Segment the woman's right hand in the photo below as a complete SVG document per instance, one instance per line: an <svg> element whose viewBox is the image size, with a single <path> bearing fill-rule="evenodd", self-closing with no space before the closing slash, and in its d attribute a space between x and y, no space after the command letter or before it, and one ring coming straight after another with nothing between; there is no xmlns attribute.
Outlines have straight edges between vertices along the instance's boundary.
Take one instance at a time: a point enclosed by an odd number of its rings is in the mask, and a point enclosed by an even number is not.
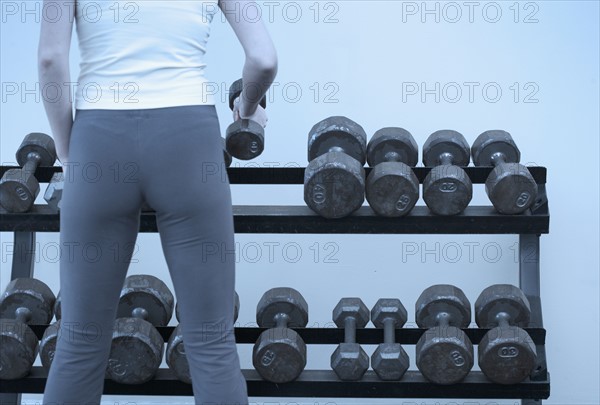
<svg viewBox="0 0 600 405"><path fill-rule="evenodd" d="M256 122L264 128L266 125L268 120L265 109L262 106L258 105L255 112L252 114L248 115L244 113L243 108L241 108L241 102L240 97L235 97L233 105L233 118L235 122L239 119L248 119Z"/></svg>

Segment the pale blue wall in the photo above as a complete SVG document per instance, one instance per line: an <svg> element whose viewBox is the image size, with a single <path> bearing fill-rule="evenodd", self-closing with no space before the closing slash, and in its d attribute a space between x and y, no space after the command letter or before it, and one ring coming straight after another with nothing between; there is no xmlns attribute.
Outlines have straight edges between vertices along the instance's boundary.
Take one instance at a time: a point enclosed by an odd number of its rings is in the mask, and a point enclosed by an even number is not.
<svg viewBox="0 0 600 405"><path fill-rule="evenodd" d="M542 293L552 394L548 404L599 404L598 199L598 71L598 1L476 2L471 19L466 3L427 2L427 9L439 9L439 23L434 15L422 15L423 2L367 1L301 2L276 2L268 25L279 53L279 74L268 110L267 149L256 162L261 165L306 164L306 137L311 125L326 116L344 114L360 123L370 135L380 127L393 125L408 128L421 146L431 132L445 127L461 131L470 142L486 129L503 128L512 133L522 150L523 162L547 166L551 219L551 234L542 236ZM311 308L310 322L322 325L330 321L331 309L342 295L359 295L371 306L381 296L400 296L410 312L420 291L432 283L447 282L461 286L473 302L483 287L496 282L517 283L518 266L514 259L515 236L452 236L236 235L240 245L237 286L242 302L240 323L253 322L256 302L265 290L276 285L291 285L303 292ZM31 94L22 102L23 82L30 90L36 83L36 51L39 29L34 14L12 15L6 5L32 8L35 3L2 1L1 78L3 86L18 85L18 95L2 94L0 129L1 159L4 165L14 161L14 153L25 133L49 130L42 106ZM244 55L231 30L218 14L214 21L208 56L208 78L225 86L240 75ZM303 204L301 187L234 186L234 204ZM157 235L142 235L138 238L140 247L130 273L152 273L168 279ZM36 265L36 276L58 289L58 264L52 258L58 234L39 234L38 239L43 257ZM9 279L11 234L2 234L1 290ZM328 368L332 346L310 349L309 368ZM432 249L441 252L438 264L434 254L403 256L403 248L416 245L423 250ZM166 398L107 397L107 403L134 401L140 403L170 401ZM420 89L434 89L439 82L440 91L421 100L422 92L410 95L415 82ZM223 133L231 118L224 102L218 108ZM457 242L463 256L454 264L446 256ZM250 367L250 345L239 347L244 367ZM473 204L488 204L482 186L477 186ZM77 46L73 43L72 74L76 80L78 61ZM470 101L466 83L476 82L474 97ZM494 87L503 91L499 101L492 102ZM470 261L468 245L478 243ZM269 243L278 243L270 260ZM376 402L339 400L337 404ZM260 258L254 260L255 246L261 247ZM298 247L302 255L294 264L293 257ZM496 261L492 256L498 246L502 252ZM480 92L486 84L489 89L488 99ZM301 88L302 96L294 101L296 88ZM333 252L334 264L323 257ZM502 12L497 22L492 22L498 9ZM414 368L414 348L408 349ZM457 86L464 92L455 100ZM333 98L326 102L324 97L334 91ZM514 82L520 89L516 102ZM261 3L266 18L269 9ZM457 9L462 15L455 23ZM443 403L423 400L417 403Z"/></svg>

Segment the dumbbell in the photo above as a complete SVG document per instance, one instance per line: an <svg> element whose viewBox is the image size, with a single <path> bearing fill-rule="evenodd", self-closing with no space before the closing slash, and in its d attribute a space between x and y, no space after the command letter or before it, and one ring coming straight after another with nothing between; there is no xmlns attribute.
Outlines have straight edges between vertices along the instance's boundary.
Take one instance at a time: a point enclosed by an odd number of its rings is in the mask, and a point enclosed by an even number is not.
<svg viewBox="0 0 600 405"><path fill-rule="evenodd" d="M372 355L371 360L372 368L381 380L400 380L407 370L409 366L409 357L400 344L396 343L395 336L396 329L400 328L407 322L407 311L399 299L379 299L371 311L371 320L377 329L384 329L384 343L379 344L377 348Z"/></svg>
<svg viewBox="0 0 600 405"><path fill-rule="evenodd" d="M463 135L453 130L439 130L430 135L423 147L423 164L428 167L433 167L426 177L423 183L423 197L426 204L435 215L455 215L461 213L468 205L472 198L472 182L464 170L460 166L467 166L470 161L470 148Z"/></svg>
<svg viewBox="0 0 600 405"><path fill-rule="evenodd" d="M356 329L365 327L370 318L370 311L360 298L342 298L333 310L333 322L340 328L344 328L345 337L344 342L339 344L331 357L331 367L340 379L350 381L360 380L369 367L369 357L359 344L356 341Z"/></svg>
<svg viewBox="0 0 600 405"><path fill-rule="evenodd" d="M418 146L412 135L404 129L395 127L387 127L376 131L369 141L367 148L367 162L372 169L366 181L366 199L373 210L380 215L390 217L397 217L409 214L419 198L419 181L410 166L416 166L418 159Z"/></svg>
<svg viewBox="0 0 600 405"><path fill-rule="evenodd" d="M41 362L43 366L48 372L51 366L56 349L56 345L60 332L60 319L47 327L40 342L39 350Z"/></svg>
<svg viewBox="0 0 600 405"><path fill-rule="evenodd" d="M536 199L538 187L527 167L519 163L520 159L520 152L510 134L502 130L490 130L480 134L471 147L473 161L476 166L495 166L486 180L485 187L488 197L497 211L502 214L519 214L530 208Z"/></svg>
<svg viewBox="0 0 600 405"><path fill-rule="evenodd" d="M41 133L31 133L26 135L16 153L16 157L18 164L23 167L20 169L11 169L5 172L0 181L0 203L7 211L12 212L19 213L28 211L32 207L40 189L39 183L34 174L38 166L53 166L57 157L53 139L48 135Z"/></svg>
<svg viewBox="0 0 600 405"><path fill-rule="evenodd" d="M535 345L527 332L521 328L529 325L530 315L530 307L529 302L523 292L515 286L506 284L497 284L486 288L480 295L475 303L476 319L477 325L482 328L491 328L481 340L478 347L478 360L480 368L487 378L496 383L503 384L513 384L521 382L527 378L535 365L537 356Z"/></svg>
<svg viewBox="0 0 600 405"><path fill-rule="evenodd" d="M61 172L54 173L46 190L44 194L44 198L50 208L51 207L54 211L60 211L60 203L64 186L64 174L65 173Z"/></svg>
<svg viewBox="0 0 600 405"><path fill-rule="evenodd" d="M228 126L226 133L226 149L230 155L241 160L249 160L257 157L264 151L264 128L259 124L252 120L240 118ZM243 87L242 79L238 79L230 85L229 94L229 105L231 110L233 110L234 104L234 100L241 94ZM266 97L263 97L259 103L264 108L266 108Z"/></svg>
<svg viewBox="0 0 600 405"><path fill-rule="evenodd" d="M47 285L39 280L31 278L18 278L11 281L0 298L0 379L6 380L23 378L29 373L38 353L38 338L28 325L33 324L48 324L52 317L52 312L55 296Z"/></svg>
<svg viewBox="0 0 600 405"><path fill-rule="evenodd" d="M304 182L304 199L309 208L325 218L340 218L349 215L360 207L364 203L365 185L365 171L363 167L366 157L366 133L360 125L344 116L332 116L321 121L314 125L308 134L308 157L309 163L305 169Z"/></svg>
<svg viewBox="0 0 600 405"><path fill-rule="evenodd" d="M162 361L164 340L154 326L166 326L172 316L174 300L173 296L166 284L156 277L149 275L133 275L126 278L120 297L117 312L117 318L115 322L108 365L108 376L116 382L126 384L139 384L149 381L155 374Z"/></svg>
<svg viewBox="0 0 600 405"><path fill-rule="evenodd" d="M416 317L416 323L421 328L427 328L420 338L416 346L416 362L418 368L426 379L436 384L456 384L465 378L473 366L474 361L473 346L469 338L460 328L466 328L471 322L471 311L470 302L460 288L450 285L433 285L422 292L415 305Z"/></svg>
<svg viewBox="0 0 600 405"><path fill-rule="evenodd" d="M306 346L302 338L289 327L305 327L308 321L308 305L302 295L296 289L279 287L271 289L264 294L257 305L257 324L261 327L271 328L261 333L253 348L253 365L263 379L276 383L284 383L294 381L302 372L306 364Z"/></svg>
<svg viewBox="0 0 600 405"><path fill-rule="evenodd" d="M181 329L181 324L179 324L172 333L167 344L166 353L166 361L168 366L174 373L178 379L186 383L191 384L191 378L189 368L189 364L187 360L183 340L183 335ZM234 323L237 321L239 312L240 302L238 293L234 291ZM179 315L177 315L178 311L176 309L176 317L179 322Z"/></svg>

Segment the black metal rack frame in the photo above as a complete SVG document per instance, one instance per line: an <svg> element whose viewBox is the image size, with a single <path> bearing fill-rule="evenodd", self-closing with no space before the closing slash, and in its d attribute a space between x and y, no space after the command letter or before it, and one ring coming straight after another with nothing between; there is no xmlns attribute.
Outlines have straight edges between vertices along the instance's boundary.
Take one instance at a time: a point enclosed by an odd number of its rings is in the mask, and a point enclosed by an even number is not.
<svg viewBox="0 0 600 405"><path fill-rule="evenodd" d="M370 370L361 381L354 382L341 382L331 370L305 370L296 381L286 384L276 384L262 380L254 370L244 370L250 396L398 398L507 398L522 399L522 405L539 404L550 396L550 380L546 362L545 343L546 332L543 326L540 293L540 235L549 233L549 212L545 186L547 170L543 167L528 167L538 185L538 198L532 208L522 215L500 215L491 206L470 206L460 215L449 217L431 215L426 207L417 205L408 216L393 219L376 216L368 206L363 206L349 217L338 219L324 219L305 206L234 206L234 225L236 233L255 233L404 234L519 234L519 264L520 286L531 302L532 316L528 331L536 345L538 357L536 366L527 380L518 384L507 386L491 383L480 371L472 371L462 383L448 386L436 385L425 380L418 371L408 371L400 382L382 381ZM11 277L33 277L36 232L59 232L59 214L44 205L35 205L30 212L19 214L9 213L0 207L0 232L14 232L14 248ZM153 381L138 385L122 385L109 380L105 381L104 394L159 395L192 395L192 386L178 381L169 369L160 369ZM230 184L303 184L304 167L288 168L227 168ZM20 404L22 393L42 393L46 382L47 374L43 368L35 366L28 377L18 380L0 380L0 404ZM297 328L296 330L308 344L336 344L343 339L343 330L335 328ZM235 329L237 342L241 344L253 344L264 328L243 327ZM357 330L357 342L364 344L376 344L382 340L382 330L368 328ZM398 342L415 345L424 330L407 328L396 331ZM484 183L492 167L465 167L473 183ZM153 212L141 212L140 232L157 232L155 217ZM54 172L60 171L60 167L40 167L35 173L40 182L48 182ZM488 329L469 328L464 330L474 344L478 344ZM414 168L421 184L431 168ZM32 325L34 331L40 339L47 325ZM174 327L157 328L164 338L169 337ZM14 166L0 166L0 177L7 170ZM365 168L367 176L371 169Z"/></svg>

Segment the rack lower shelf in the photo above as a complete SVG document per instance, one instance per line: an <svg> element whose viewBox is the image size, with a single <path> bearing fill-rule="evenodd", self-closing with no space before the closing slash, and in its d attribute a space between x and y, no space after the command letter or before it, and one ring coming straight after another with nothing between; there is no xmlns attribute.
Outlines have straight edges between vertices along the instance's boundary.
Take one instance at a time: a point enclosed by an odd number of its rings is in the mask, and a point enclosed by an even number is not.
<svg viewBox="0 0 600 405"><path fill-rule="evenodd" d="M315 397L331 398L336 397L377 398L471 398L510 399L514 398L529 399L547 399L550 394L550 380L532 381L528 380L522 383L508 386L490 383L480 371L472 371L462 383L447 386L431 384L424 379L418 371L408 371L400 382L380 381L373 371L368 371L362 380L353 382L340 381L332 370L307 370L294 382L283 384L277 384L262 380L255 370L243 370L250 396ZM169 369L160 369L154 379L148 383L136 385L125 385L116 383L111 380L105 380L104 395L142 395L187 396L193 395L191 385L178 381ZM47 377L46 371L40 367L34 367L30 375L24 379L8 381L0 381L0 392L43 393Z"/></svg>

